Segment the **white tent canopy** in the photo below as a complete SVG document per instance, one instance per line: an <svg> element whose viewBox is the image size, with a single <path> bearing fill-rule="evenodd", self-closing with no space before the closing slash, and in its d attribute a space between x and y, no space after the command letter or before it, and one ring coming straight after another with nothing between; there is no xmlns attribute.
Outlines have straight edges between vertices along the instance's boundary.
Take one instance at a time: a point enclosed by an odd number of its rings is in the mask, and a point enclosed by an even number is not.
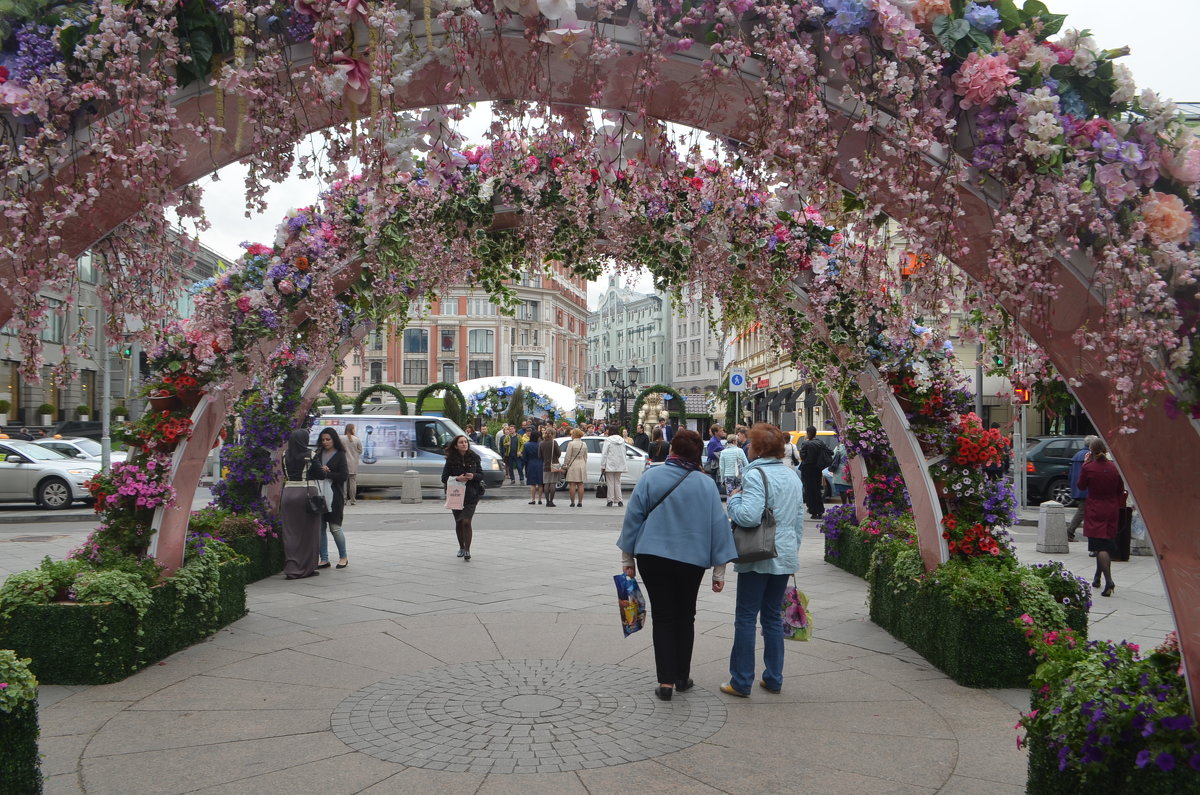
<svg viewBox="0 0 1200 795"><path fill-rule="evenodd" d="M493 387L497 388L522 386L525 391L537 393L551 400L558 408L560 414L573 413L576 408L576 394L572 388L558 383L538 378L515 376L494 376L463 381L457 384L467 401L472 402L473 396L486 391Z"/></svg>

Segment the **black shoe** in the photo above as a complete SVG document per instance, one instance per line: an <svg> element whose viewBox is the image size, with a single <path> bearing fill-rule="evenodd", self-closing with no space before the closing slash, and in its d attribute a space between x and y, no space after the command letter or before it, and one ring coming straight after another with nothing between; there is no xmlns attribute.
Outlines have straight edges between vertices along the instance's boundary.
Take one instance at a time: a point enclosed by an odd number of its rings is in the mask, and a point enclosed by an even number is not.
<svg viewBox="0 0 1200 795"><path fill-rule="evenodd" d="M331 562L325 561L319 563L316 568L321 569L327 568L331 567Z"/></svg>
<svg viewBox="0 0 1200 795"><path fill-rule="evenodd" d="M464 561L470 561L472 556L469 550L466 550L463 556Z"/></svg>
<svg viewBox="0 0 1200 795"><path fill-rule="evenodd" d="M675 689L679 692L686 692L694 687L694 681L690 678L686 680L677 680L675 683Z"/></svg>
<svg viewBox="0 0 1200 795"><path fill-rule="evenodd" d="M1101 593L1101 597L1110 597L1115 591L1115 584L1109 584Z"/></svg>
<svg viewBox="0 0 1200 795"><path fill-rule="evenodd" d="M1069 542L1073 542L1077 541L1077 540L1076 536L1072 535L1068 535L1068 540Z"/></svg>
<svg viewBox="0 0 1200 795"><path fill-rule="evenodd" d="M1092 583L1092 587L1098 589L1101 584L1101 575L1097 574L1094 578Z"/></svg>
<svg viewBox="0 0 1200 795"><path fill-rule="evenodd" d="M672 697L673 688L660 686L655 689L654 694L659 700L666 701L670 701Z"/></svg>

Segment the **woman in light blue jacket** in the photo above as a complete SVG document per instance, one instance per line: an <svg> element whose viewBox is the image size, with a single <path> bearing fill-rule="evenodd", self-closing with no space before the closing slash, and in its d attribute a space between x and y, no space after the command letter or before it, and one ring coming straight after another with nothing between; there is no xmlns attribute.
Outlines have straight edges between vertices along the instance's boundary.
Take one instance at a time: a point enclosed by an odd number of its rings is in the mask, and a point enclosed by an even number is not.
<svg viewBox="0 0 1200 795"><path fill-rule="evenodd" d="M788 579L798 569L798 552L803 530L803 487L796 475L782 460L786 447L786 437L776 426L757 422L749 432L751 461L743 474L742 489L729 496L727 506L731 521L742 526L755 526L761 521L767 492L776 523L776 558L734 566L738 577L735 617L735 636L730 658L730 681L720 687L723 693L748 698L755 676L755 627L760 620L764 639L764 671L759 685L775 695L781 691L784 655L781 603ZM764 475L770 489L764 490Z"/></svg>
<svg viewBox="0 0 1200 795"><path fill-rule="evenodd" d="M719 593L723 588L725 564L736 556L731 530L713 481L700 471L700 456L703 444L697 431L680 430L673 436L666 464L646 470L635 486L617 545L622 551L622 570L632 578L640 567L650 603L658 688L654 692L660 700L670 700L674 691L685 692L693 686L690 671L694 642L694 626L698 591L706 568L713 567L712 590Z"/></svg>

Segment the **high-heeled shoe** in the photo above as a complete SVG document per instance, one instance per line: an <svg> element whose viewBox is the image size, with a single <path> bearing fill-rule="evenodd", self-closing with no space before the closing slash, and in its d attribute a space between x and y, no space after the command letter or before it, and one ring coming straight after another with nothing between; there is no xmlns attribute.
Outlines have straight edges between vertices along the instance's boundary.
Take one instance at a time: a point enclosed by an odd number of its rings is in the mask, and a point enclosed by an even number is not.
<svg viewBox="0 0 1200 795"><path fill-rule="evenodd" d="M1101 596L1106 597L1110 597L1115 591L1115 584L1110 584L1101 592Z"/></svg>
<svg viewBox="0 0 1200 795"><path fill-rule="evenodd" d="M1101 584L1101 575L1097 574L1094 578L1092 582L1092 587L1096 589L1100 588Z"/></svg>

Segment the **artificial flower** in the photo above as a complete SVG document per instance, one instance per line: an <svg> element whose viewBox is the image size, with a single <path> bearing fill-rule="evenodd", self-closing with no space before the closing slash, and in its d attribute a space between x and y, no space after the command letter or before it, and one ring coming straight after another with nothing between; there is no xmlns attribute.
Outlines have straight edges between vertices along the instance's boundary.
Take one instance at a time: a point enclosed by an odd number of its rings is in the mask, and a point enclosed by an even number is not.
<svg viewBox="0 0 1200 795"><path fill-rule="evenodd" d="M1157 244L1170 243L1181 243L1187 240L1195 220L1178 197L1151 190L1142 200L1141 208L1142 216L1147 228L1147 234L1151 241Z"/></svg>
<svg viewBox="0 0 1200 795"><path fill-rule="evenodd" d="M1007 93L1008 89L1019 81L1012 69L1007 55L1002 53L983 55L978 52L972 52L953 77L953 82L956 92L963 97L959 104L964 109L988 106Z"/></svg>

